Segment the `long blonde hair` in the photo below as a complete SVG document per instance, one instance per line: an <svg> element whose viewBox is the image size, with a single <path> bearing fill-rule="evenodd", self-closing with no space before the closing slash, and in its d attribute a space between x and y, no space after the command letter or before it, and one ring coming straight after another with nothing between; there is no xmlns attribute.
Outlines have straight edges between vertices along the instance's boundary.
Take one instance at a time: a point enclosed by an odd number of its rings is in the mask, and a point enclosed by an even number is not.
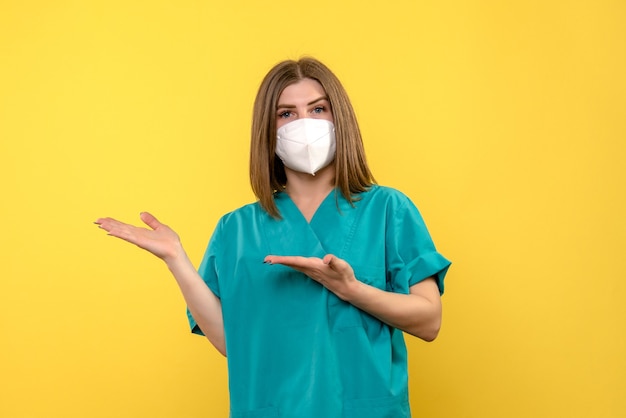
<svg viewBox="0 0 626 418"><path fill-rule="evenodd" d="M324 89L329 100L334 120L336 141L335 172L335 187L339 189L345 199L352 203L359 198L353 195L363 192L375 182L367 164L361 135L356 116L346 92L338 79L329 68L314 58L306 57L297 61L291 60L280 62L271 69L262 81L254 103L251 138L250 169L251 186L263 209L276 219L281 217L273 198L274 192L284 190L287 179L282 161L275 156L276 140L276 114L279 98L283 90L288 86L306 78L318 81Z"/></svg>

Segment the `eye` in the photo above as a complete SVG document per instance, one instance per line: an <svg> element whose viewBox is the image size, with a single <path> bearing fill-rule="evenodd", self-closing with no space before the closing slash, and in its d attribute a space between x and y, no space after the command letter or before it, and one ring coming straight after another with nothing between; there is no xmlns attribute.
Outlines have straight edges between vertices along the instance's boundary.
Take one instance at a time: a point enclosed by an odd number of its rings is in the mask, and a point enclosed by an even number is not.
<svg viewBox="0 0 626 418"><path fill-rule="evenodd" d="M323 113L325 111L325 107L321 106L316 106L312 111L313 113L318 114Z"/></svg>
<svg viewBox="0 0 626 418"><path fill-rule="evenodd" d="M288 111L284 111L279 113L278 112L278 117L281 118L290 118L288 117L292 116L292 112Z"/></svg>

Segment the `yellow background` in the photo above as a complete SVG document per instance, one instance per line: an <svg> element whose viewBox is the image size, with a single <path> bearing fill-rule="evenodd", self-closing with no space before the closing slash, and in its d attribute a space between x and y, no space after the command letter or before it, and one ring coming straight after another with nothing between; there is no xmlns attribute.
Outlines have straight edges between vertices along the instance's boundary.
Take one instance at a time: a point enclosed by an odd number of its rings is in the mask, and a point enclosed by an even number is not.
<svg viewBox="0 0 626 418"><path fill-rule="evenodd" d="M103 215L137 223L139 211L149 210L178 231L193 261L198 264L219 216L254 199L248 184L248 145L252 100L263 75L277 61L310 53L328 64L344 82L360 119L369 160L378 181L406 192L420 208L441 252L454 261L446 283L444 328L433 344L409 339L412 408L416 417L626 417L626 215L624 159L626 155L626 3L619 1L397 1L377 2L322 0L314 2L203 1L5 1L0 1L0 417L226 417L228 408L226 362L204 339L188 334L184 303L162 262L101 232L91 222Z"/></svg>

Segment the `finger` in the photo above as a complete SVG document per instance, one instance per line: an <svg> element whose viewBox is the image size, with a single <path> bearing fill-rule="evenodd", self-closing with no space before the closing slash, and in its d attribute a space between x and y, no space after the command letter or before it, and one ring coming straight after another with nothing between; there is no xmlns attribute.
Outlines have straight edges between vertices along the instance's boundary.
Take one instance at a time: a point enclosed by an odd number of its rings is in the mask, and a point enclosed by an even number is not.
<svg viewBox="0 0 626 418"><path fill-rule="evenodd" d="M147 212L141 212L140 215L140 219L147 225L154 230L155 229L162 225L153 215Z"/></svg>
<svg viewBox="0 0 626 418"><path fill-rule="evenodd" d="M116 221L116 220L112 218L107 217L105 218L98 218L95 222L94 220L94 224L98 225L102 225L104 223L112 221Z"/></svg>
<svg viewBox="0 0 626 418"><path fill-rule="evenodd" d="M295 256L281 256L269 255L264 258L264 262L270 264L281 264L292 265L295 260Z"/></svg>
<svg viewBox="0 0 626 418"><path fill-rule="evenodd" d="M300 256L283 256L267 255L264 260L265 263L274 264L280 264L288 266L294 268L305 268L310 266L313 259Z"/></svg>
<svg viewBox="0 0 626 418"><path fill-rule="evenodd" d="M327 254L323 259L324 264L328 265L329 267L335 271L340 272L345 270L349 266L347 262L337 257L332 254Z"/></svg>
<svg viewBox="0 0 626 418"><path fill-rule="evenodd" d="M122 224L121 222L116 220L112 218L100 218L94 222L99 228L103 229L108 232L112 229Z"/></svg>
<svg viewBox="0 0 626 418"><path fill-rule="evenodd" d="M136 229L137 228L132 226L116 220L112 218L100 218L94 222L101 229L105 230L108 234L108 235L128 240L128 238L131 234L131 230Z"/></svg>
<svg viewBox="0 0 626 418"><path fill-rule="evenodd" d="M339 267L340 267L342 260L332 254L328 254L323 258L323 262L334 270L335 270Z"/></svg>

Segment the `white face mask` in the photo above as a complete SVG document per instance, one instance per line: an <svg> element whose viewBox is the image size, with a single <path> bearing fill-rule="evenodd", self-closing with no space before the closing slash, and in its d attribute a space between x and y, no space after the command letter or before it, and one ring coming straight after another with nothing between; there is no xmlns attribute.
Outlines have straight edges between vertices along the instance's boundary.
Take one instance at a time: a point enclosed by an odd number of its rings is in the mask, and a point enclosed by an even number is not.
<svg viewBox="0 0 626 418"><path fill-rule="evenodd" d="M321 119L303 118L288 123L277 130L277 136L276 153L285 166L293 170L314 175L318 171L332 162L335 156L336 147L335 130L332 122Z"/></svg>

